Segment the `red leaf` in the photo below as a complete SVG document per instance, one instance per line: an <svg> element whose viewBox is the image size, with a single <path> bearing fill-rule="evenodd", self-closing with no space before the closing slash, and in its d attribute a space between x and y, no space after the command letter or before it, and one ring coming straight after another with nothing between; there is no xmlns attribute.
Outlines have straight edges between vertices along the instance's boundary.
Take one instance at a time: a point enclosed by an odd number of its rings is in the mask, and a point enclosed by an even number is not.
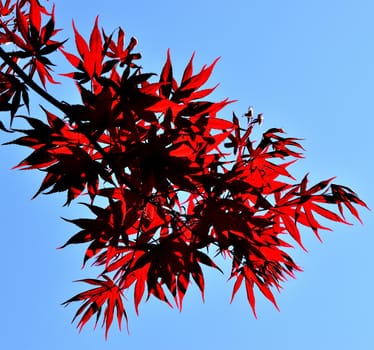
<svg viewBox="0 0 374 350"><path fill-rule="evenodd" d="M61 50L61 51L71 64L76 68L78 68L81 61L80 60L78 57L63 50ZM63 74L61 75L65 75L67 74Z"/></svg>
<svg viewBox="0 0 374 350"><path fill-rule="evenodd" d="M249 303L252 309L253 315L254 313L255 318L257 318L255 301L254 290L253 291L254 286L254 282L252 277L252 273L249 269L248 267L244 266L244 268L243 272L245 276L245 281L247 297Z"/></svg>
<svg viewBox="0 0 374 350"><path fill-rule="evenodd" d="M212 88L205 89L201 90L191 93L191 95L186 99L189 100L195 100L203 98L209 95L217 88L218 84Z"/></svg>
<svg viewBox="0 0 374 350"><path fill-rule="evenodd" d="M135 285L134 292L134 301L136 313L138 316L139 312L138 307L140 302L142 298L144 293L145 287L146 282L142 279L138 279Z"/></svg>
<svg viewBox="0 0 374 350"><path fill-rule="evenodd" d="M40 31L41 23L41 11L42 7L40 6L36 0L30 0L30 22L35 28L38 32Z"/></svg>
<svg viewBox="0 0 374 350"><path fill-rule="evenodd" d="M161 86L160 91L161 96L168 98L170 95L172 88L173 78L173 74L171 61L170 56L170 51L168 48L167 55L167 59L162 70L160 78L160 82L164 83L165 84Z"/></svg>
<svg viewBox="0 0 374 350"><path fill-rule="evenodd" d="M219 118L209 118L208 121L208 127L214 129L226 130L229 129L233 128L233 123L227 120Z"/></svg>
<svg viewBox="0 0 374 350"><path fill-rule="evenodd" d="M98 17L96 17L94 27L91 33L90 40L90 52L93 57L95 58L92 59L94 65L93 70L96 74L98 76L100 75L102 66L101 65L102 60L103 48L101 36L98 26ZM92 73L90 74L90 70L87 72L91 75Z"/></svg>
<svg viewBox="0 0 374 350"><path fill-rule="evenodd" d="M72 302L79 301L84 301L83 305L79 308L74 317L73 321L80 315L83 313L77 327L81 330L94 314L96 314L96 325L101 314L102 308L106 302L106 305L103 318L103 327L105 323L105 337L107 338L109 329L113 320L114 311L117 310L117 317L119 328L121 328L121 323L123 316L127 320L127 315L122 302L122 292L108 276L103 276L104 280L86 279L80 280L80 282L84 282L98 287L89 290L85 292L80 293L63 303L64 306Z"/></svg>
<svg viewBox="0 0 374 350"><path fill-rule="evenodd" d="M287 214L283 214L281 217L286 229L288 232L302 248L303 250L307 251L305 247L304 247L302 243L300 234L299 230L296 225L295 221L288 216Z"/></svg>
<svg viewBox="0 0 374 350"><path fill-rule="evenodd" d="M79 53L82 58L85 59L89 52L89 49L86 41L85 40L78 31L75 26L74 20L73 19L72 24L73 28L75 37L76 46Z"/></svg>
<svg viewBox="0 0 374 350"><path fill-rule="evenodd" d="M181 84L180 89L181 91L192 90L196 90L202 86L209 78L211 74L214 67L220 58L216 58L213 63L209 66L208 67L204 66L203 67L199 73L186 80L186 81Z"/></svg>
<svg viewBox="0 0 374 350"><path fill-rule="evenodd" d="M194 264L195 268L196 269L192 271L191 274L195 282L199 288L200 290L203 302L204 302L204 295L205 287L204 276L201 268L199 264L195 263L197 264Z"/></svg>
<svg viewBox="0 0 374 350"><path fill-rule="evenodd" d="M17 20L18 28L23 38L28 42L28 24L25 16L20 9L18 2L16 6L17 12ZM21 47L24 45L20 46Z"/></svg>
<svg viewBox="0 0 374 350"><path fill-rule="evenodd" d="M260 290L263 295L270 301L271 301L279 312L279 308L272 293L267 285L263 282L258 279L251 270L250 268L246 267L244 268L244 272L246 279L246 284L248 299L250 302L251 306L254 311L255 307L255 300L253 292L253 282L255 283ZM255 316L256 316L255 310L254 312Z"/></svg>
<svg viewBox="0 0 374 350"><path fill-rule="evenodd" d="M235 283L233 287L233 290L231 298L230 303L232 303L236 294L240 287L244 276L243 273L240 273L237 277ZM255 309L254 312L255 314Z"/></svg>
<svg viewBox="0 0 374 350"><path fill-rule="evenodd" d="M186 82L189 78L191 78L193 71L193 61L195 54L196 53L193 53L184 71L182 79L182 84Z"/></svg>
<svg viewBox="0 0 374 350"><path fill-rule="evenodd" d="M311 204L310 207L311 209L320 215L330 220L337 222L346 223L344 224L349 224L348 222L335 213L320 206L316 204Z"/></svg>
<svg viewBox="0 0 374 350"><path fill-rule="evenodd" d="M188 288L189 280L189 273L183 274L185 273L180 273L182 274L179 274L177 279L178 301L179 310L182 311L183 300L186 292Z"/></svg>

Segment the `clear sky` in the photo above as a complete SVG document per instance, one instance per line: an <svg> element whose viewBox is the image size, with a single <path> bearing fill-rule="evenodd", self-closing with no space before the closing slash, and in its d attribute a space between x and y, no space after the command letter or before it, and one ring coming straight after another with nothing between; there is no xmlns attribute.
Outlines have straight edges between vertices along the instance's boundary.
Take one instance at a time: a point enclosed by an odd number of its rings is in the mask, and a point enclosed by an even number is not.
<svg viewBox="0 0 374 350"><path fill-rule="evenodd" d="M29 152L16 146L1 146L0 151L1 206L0 227L2 248L0 348L8 350L125 349L210 349L365 350L374 348L373 315L373 271L374 221L372 212L361 210L364 225L355 222L354 226L333 225L334 232L322 233L323 245L307 230L303 236L308 253L296 248L292 255L305 272L297 274L297 279L288 281L279 295L275 292L281 313L259 294L257 300L258 321L253 317L242 290L233 303L229 304L232 284L217 272L206 272L206 296L204 305L195 285L187 293L182 314L155 300L140 305L140 317L135 317L131 297L127 304L130 321L130 335L113 327L106 342L101 327L93 331L90 323L80 334L70 322L77 305L64 308L59 304L85 287L70 281L93 275L91 271L80 271L83 247L68 247L63 250L55 250L76 231L75 227L61 220L60 216L74 218L87 214L77 205L62 209L64 197L56 195L29 200L39 187L42 174L9 169ZM336 183L350 186L373 209L373 147L372 135L374 111L374 2L370 0L256 1L252 0L230 1L191 0L187 1L56 0L56 25L64 29L60 37L72 37L71 20L75 19L78 29L86 35L91 30L96 14L108 33L119 26L123 27L128 36L136 36L143 56L142 65L145 71L159 72L170 47L176 73L181 72L192 53L196 50L196 68L221 56L209 86L221 83L213 97L237 99L237 103L228 106L220 116L229 118L234 109L240 115L251 105L265 116L263 128L282 127L290 136L305 138L306 158L293 167L299 179L308 171L313 182L337 175ZM60 88L61 98L72 102L76 97L73 90ZM9 139L4 134L0 134L0 143ZM33 108L34 116L39 114L38 108Z"/></svg>

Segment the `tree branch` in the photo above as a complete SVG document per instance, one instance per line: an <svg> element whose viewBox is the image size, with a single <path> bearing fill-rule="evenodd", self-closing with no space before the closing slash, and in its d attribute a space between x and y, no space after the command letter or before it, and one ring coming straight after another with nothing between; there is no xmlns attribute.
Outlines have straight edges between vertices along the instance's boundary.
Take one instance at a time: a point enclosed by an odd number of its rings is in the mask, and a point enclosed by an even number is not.
<svg viewBox="0 0 374 350"><path fill-rule="evenodd" d="M46 100L57 108L64 112L64 113L69 114L70 110L70 106L62 103L51 95L45 90L35 83L33 79L28 76L18 65L18 64L13 61L7 52L5 52L0 46L0 56L7 65L24 81L24 83L34 90L34 91Z"/></svg>

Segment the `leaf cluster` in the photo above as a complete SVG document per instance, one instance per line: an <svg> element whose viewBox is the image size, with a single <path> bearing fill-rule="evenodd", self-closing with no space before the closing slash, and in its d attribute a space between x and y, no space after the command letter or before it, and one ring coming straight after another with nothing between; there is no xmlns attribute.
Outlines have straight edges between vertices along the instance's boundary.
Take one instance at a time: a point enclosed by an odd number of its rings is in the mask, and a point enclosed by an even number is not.
<svg viewBox="0 0 374 350"><path fill-rule="evenodd" d="M22 119L29 125L28 129L15 128L10 122L10 131L1 123L1 129L22 135L7 143L29 147L32 152L15 167L23 169L36 169L46 174L35 195L66 192L66 206L78 198L89 198L84 204L92 214L90 218L65 219L78 227L78 231L62 247L74 244L86 244L84 264L89 261L103 269L98 278L81 280L94 287L69 299L64 303L83 302L75 315L80 329L95 315L97 323L101 316L107 333L116 314L119 325L127 316L123 302L125 293L133 289L136 313L142 300L152 296L170 305L172 299L180 310L191 282L195 283L204 297L204 265L220 270L210 252L224 256L231 261L230 278L234 280L232 299L244 282L249 303L255 315L255 288L277 307L272 290L281 288L281 283L300 269L287 252L291 246L289 236L302 248L301 227L310 228L319 239L321 230L329 229L321 223L321 219L345 223L344 208L360 220L356 206L367 206L351 189L326 180L309 187L307 175L298 183L290 172L290 165L302 157L303 149L298 139L287 137L282 129L272 128L264 132L259 142L252 141L252 130L261 123L262 115L255 116L251 107L242 119L233 114L230 119L218 117L218 113L232 101L227 99L215 102L206 99L216 88L205 88L217 60L195 72L192 55L179 82L174 77L170 51L158 79L154 73L145 73L137 62L141 56L135 51L137 40L133 37L125 45L125 33L121 28L110 35L99 29L98 18L94 24L89 39L85 40L73 23L77 53L68 52L63 47L64 41L53 40L56 33L53 7L50 12L36 0L0 2L0 43L12 43L16 50L7 53L1 49L0 96L0 111L10 111L10 120ZM53 83L51 54L60 52L73 67L74 71L62 74L74 81L81 98L81 104L67 104L48 94L46 82ZM16 113L23 103L29 108L28 91L31 87L61 111L61 117L42 107L46 120ZM35 71L45 89L41 93L35 85Z"/></svg>

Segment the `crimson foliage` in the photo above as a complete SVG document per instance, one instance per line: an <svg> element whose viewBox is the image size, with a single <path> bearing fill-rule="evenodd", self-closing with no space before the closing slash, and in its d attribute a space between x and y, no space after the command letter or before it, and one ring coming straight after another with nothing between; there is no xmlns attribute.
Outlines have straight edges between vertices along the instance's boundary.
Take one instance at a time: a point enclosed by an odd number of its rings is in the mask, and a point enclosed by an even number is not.
<svg viewBox="0 0 374 350"><path fill-rule="evenodd" d="M123 301L125 292L132 288L136 313L142 298L153 296L169 304L171 297L180 310L190 282L194 281L204 296L203 264L220 270L208 253L209 246L232 261L230 278L234 280L232 299L243 284L254 315L256 288L277 307L272 288L280 289L280 283L300 269L285 250L291 246L287 234L302 247L300 227L309 227L319 239L320 230L329 229L320 223L320 218L346 223L343 212L344 207L360 221L355 205L367 207L349 187L334 184L330 179L309 187L306 175L299 184L289 172L289 166L303 155L298 139L286 137L281 129L273 128L266 131L258 143L251 140L252 129L261 122L261 115L255 116L251 107L241 121L234 113L231 120L219 118L216 113L232 101L226 100L214 102L205 99L215 88L202 88L210 76L217 60L197 72L193 72L193 56L187 65L180 82L174 78L169 51L158 80L154 79L155 74L143 72L138 63L141 54L134 52L137 42L133 37L125 45L125 33L121 28L111 35L99 30L97 18L87 42L73 24L77 54L64 51L63 42L53 39L58 31L55 27L54 8L48 10L36 0L0 1L0 44L11 44L12 51L0 50L3 61L0 74L0 110L10 112L10 127L0 124L2 131L22 133L20 137L8 143L29 147L33 152L15 167L23 169L38 169L46 174L35 196L41 193L67 192L66 205L87 193L90 199L85 204L92 213L91 218L65 219L80 228L62 247L72 244L87 244L84 263L90 260L103 269L98 279L83 279L91 287L63 303L82 302L75 316L80 330L94 315L97 323L101 316L106 335L116 315L120 327L122 319L127 317ZM47 92L47 83L54 83L51 55L59 51L73 67L73 72L62 74L75 81L82 101L78 106L62 102ZM46 119L17 114L22 104L28 109L30 87L62 112L60 117L41 107ZM26 120L29 129L16 129L13 124L15 118ZM36 83L37 75L44 89ZM332 204L338 210L330 210Z"/></svg>

